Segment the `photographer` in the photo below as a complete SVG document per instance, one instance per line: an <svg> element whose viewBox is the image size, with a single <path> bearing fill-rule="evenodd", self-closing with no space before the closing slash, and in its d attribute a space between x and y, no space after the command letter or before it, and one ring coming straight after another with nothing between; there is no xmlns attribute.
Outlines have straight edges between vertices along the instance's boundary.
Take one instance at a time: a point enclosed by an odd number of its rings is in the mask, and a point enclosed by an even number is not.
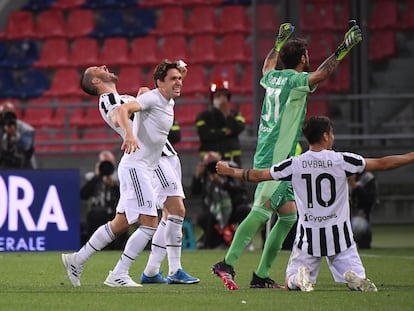
<svg viewBox="0 0 414 311"><path fill-rule="evenodd" d="M35 131L33 127L22 121L17 119L14 106L12 103L5 103L0 106L0 168L7 169L17 169L30 168L28 169L36 168L36 164L34 158L34 137Z"/></svg>
<svg viewBox="0 0 414 311"><path fill-rule="evenodd" d="M193 177L192 187L191 191L193 195L201 195L203 210L201 216L199 217L198 224L204 231L199 243L199 248L208 248L227 247L231 242L237 225L246 217L250 210L251 206L248 196L247 191L242 182L236 179L219 176L216 172L215 166L220 157L216 152L208 152L197 166L195 174ZM237 166L236 162L231 164Z"/></svg>
<svg viewBox="0 0 414 311"><path fill-rule="evenodd" d="M95 172L90 172L85 175L86 182L80 190L80 196L82 200L87 200L86 231L82 235L82 241L86 240L98 227L112 219L115 215L115 208L120 196L119 189L119 184L115 174L114 176L116 159L112 152L105 150L99 153L99 160L95 166ZM111 249L122 249L127 238L127 234L114 241L110 246Z"/></svg>

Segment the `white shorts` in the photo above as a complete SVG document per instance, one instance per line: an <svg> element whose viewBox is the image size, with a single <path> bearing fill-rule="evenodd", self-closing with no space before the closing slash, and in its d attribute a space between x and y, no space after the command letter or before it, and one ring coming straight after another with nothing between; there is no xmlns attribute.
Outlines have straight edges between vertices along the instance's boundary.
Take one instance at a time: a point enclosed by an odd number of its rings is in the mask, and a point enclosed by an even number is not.
<svg viewBox="0 0 414 311"><path fill-rule="evenodd" d="M118 167L118 175L120 183L120 198L116 210L119 213L125 213L128 223L132 224L137 222L139 215L157 216L156 203L156 197L154 181L154 170L145 168L135 167L137 166L126 165L121 161Z"/></svg>
<svg viewBox="0 0 414 311"><path fill-rule="evenodd" d="M355 244L354 243L351 247L336 255L330 256L326 256L328 266L334 278L335 282L346 283L343 276L346 271L351 270L355 272L361 277L365 278L365 270L362 263ZM310 272L310 281L315 284L319 272L321 261L323 257L318 257L312 256L301 250L294 244L286 271L286 279L297 273L299 267L304 266L308 267Z"/></svg>
<svg viewBox="0 0 414 311"><path fill-rule="evenodd" d="M158 209L162 209L165 201L168 196L177 196L185 198L184 192L182 184L182 179L181 164L178 156L161 156L160 158L158 167L155 169L154 180L157 198L156 199L156 205Z"/></svg>

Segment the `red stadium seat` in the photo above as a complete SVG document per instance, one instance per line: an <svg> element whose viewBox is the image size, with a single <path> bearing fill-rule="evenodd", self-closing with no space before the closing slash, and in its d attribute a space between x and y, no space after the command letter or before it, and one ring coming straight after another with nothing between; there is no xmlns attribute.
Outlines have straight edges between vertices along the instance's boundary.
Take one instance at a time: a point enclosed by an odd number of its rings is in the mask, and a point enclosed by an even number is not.
<svg viewBox="0 0 414 311"><path fill-rule="evenodd" d="M31 125L36 129L41 128L48 127L50 120L53 116L53 109L44 107L46 108L27 108L25 112L25 114L23 120Z"/></svg>
<svg viewBox="0 0 414 311"><path fill-rule="evenodd" d="M245 95L246 96L252 96L254 85L253 86L254 81L253 77L254 77L253 69L251 64L248 64L244 69L242 72L241 76L241 80L236 92L236 93L240 93Z"/></svg>
<svg viewBox="0 0 414 311"><path fill-rule="evenodd" d="M136 67L126 66L121 68L118 74L118 78L117 89L120 94L126 94L134 96L137 94L139 87L144 86L143 72L141 67Z"/></svg>
<svg viewBox="0 0 414 311"><path fill-rule="evenodd" d="M217 51L217 62L221 62L224 63L229 62L233 63L237 62L244 63L251 61L249 53L245 39L245 36L241 34L228 34L223 36L221 44Z"/></svg>
<svg viewBox="0 0 414 311"><path fill-rule="evenodd" d="M150 36L142 37L134 39L131 46L130 51L129 59L131 64L140 65L147 65L151 66L157 64L160 60L158 56L158 47L157 38Z"/></svg>
<svg viewBox="0 0 414 311"><path fill-rule="evenodd" d="M329 116L330 112L329 107L329 103L326 101L309 101L307 105L307 109L306 118L308 118L311 116L316 116L320 115Z"/></svg>
<svg viewBox="0 0 414 311"><path fill-rule="evenodd" d="M216 43L216 37L211 34L201 34L193 37L190 48L189 49L189 53L188 57L191 59L192 63L213 64L217 62Z"/></svg>
<svg viewBox="0 0 414 311"><path fill-rule="evenodd" d="M73 151L78 151L113 150L120 146L119 137L115 132L111 133L111 132L91 130L92 131L85 131L82 136L78 141L78 143L71 144L70 148L72 152Z"/></svg>
<svg viewBox="0 0 414 311"><path fill-rule="evenodd" d="M208 88L208 83L206 77L206 71L204 66L202 65L194 65L189 68L188 73L184 81L182 89L182 93L184 94L205 93Z"/></svg>
<svg viewBox="0 0 414 311"><path fill-rule="evenodd" d="M58 10L53 10L48 10L40 12L37 19L37 23L35 28L36 32L36 36L41 39L53 37L66 37L65 26L65 19L62 10L56 9Z"/></svg>
<svg viewBox="0 0 414 311"><path fill-rule="evenodd" d="M254 115L253 103L249 102L247 103L241 103L239 107L240 114L245 118L245 123L248 125L253 125Z"/></svg>
<svg viewBox="0 0 414 311"><path fill-rule="evenodd" d="M259 34L268 33L276 34L278 30L277 28L280 23L277 11L276 12L275 5L273 4L258 4L256 9L256 13L257 19L256 18L257 26L257 31Z"/></svg>
<svg viewBox="0 0 414 311"><path fill-rule="evenodd" d="M217 34L219 31L216 25L215 12L215 7L211 6L199 6L201 7L196 7L192 9L187 24L186 22L186 27L189 34L193 35L200 34Z"/></svg>
<svg viewBox="0 0 414 311"><path fill-rule="evenodd" d="M398 27L399 22L398 13L398 4L396 0L378 0L376 1L370 1L375 3L373 8L371 14L368 25L371 30L389 30L390 28L394 29Z"/></svg>
<svg viewBox="0 0 414 311"><path fill-rule="evenodd" d="M323 31L335 30L336 26L335 15L335 3L332 1L323 2L316 0L308 1L310 0L301 0L301 17L300 24L302 32Z"/></svg>
<svg viewBox="0 0 414 311"><path fill-rule="evenodd" d="M381 31L377 31L372 34L371 39L369 45L369 60L374 62L378 61L382 61L387 59L396 55L397 51L396 33L391 30L385 30Z"/></svg>
<svg viewBox="0 0 414 311"><path fill-rule="evenodd" d="M413 30L414 28L414 1L407 1L405 9L402 14L401 18L401 22L400 27L402 30Z"/></svg>
<svg viewBox="0 0 414 311"><path fill-rule="evenodd" d="M217 26L221 33L225 34L230 32L231 34L238 33L246 34L251 33L250 24L246 15L246 10L244 6L240 5L234 5L230 6L226 6L222 8L220 16L219 15Z"/></svg>
<svg viewBox="0 0 414 311"><path fill-rule="evenodd" d="M67 40L63 38L54 38L52 39L44 40L40 58L32 65L36 68L51 68L62 67L71 65L69 59L69 45Z"/></svg>
<svg viewBox="0 0 414 311"><path fill-rule="evenodd" d="M35 29L35 23L32 11L16 11L11 13L6 23L3 34L4 38L9 40L24 39L32 39L37 37Z"/></svg>
<svg viewBox="0 0 414 311"><path fill-rule="evenodd" d="M160 36L169 35L186 34L187 30L185 26L185 21L186 21L184 8L178 7L167 7L163 8L159 16L158 21L156 25L156 28L151 31L151 35L152 34Z"/></svg>
<svg viewBox="0 0 414 311"><path fill-rule="evenodd" d="M93 12L94 11L82 9L74 9L70 11L68 16L67 21L65 25L65 33L68 38L75 38L87 36L94 31L95 26L95 22Z"/></svg>
<svg viewBox="0 0 414 311"><path fill-rule="evenodd" d="M257 39L257 45L256 43L257 51L257 59L260 61L264 61L271 49L273 49L275 45L275 39L272 35L272 37L262 37Z"/></svg>
<svg viewBox="0 0 414 311"><path fill-rule="evenodd" d="M207 104L199 102L205 98L199 94L195 94L191 96L188 96L183 93L183 97L185 95L185 100L191 103L184 104L179 103L174 107L175 113L175 117L177 121L182 127L189 126L194 126L195 124L196 118L199 113L207 108ZM191 101L195 101L192 104Z"/></svg>
<svg viewBox="0 0 414 311"><path fill-rule="evenodd" d="M43 96L52 97L79 96L87 96L81 89L79 85L80 81L80 76L77 70L72 68L65 68L63 69L57 69L53 78L50 89L45 92Z"/></svg>
<svg viewBox="0 0 414 311"><path fill-rule="evenodd" d="M73 65L79 67L86 67L95 65L100 64L99 57L99 50L98 43L96 39L88 38L81 38L74 40L71 51L70 55L70 59Z"/></svg>
<svg viewBox="0 0 414 311"><path fill-rule="evenodd" d="M172 60L182 59L183 60L187 59L188 49L186 39L184 36L178 35L170 35L172 36L168 36L164 37L163 42L159 50L159 55L162 59L166 58Z"/></svg>
<svg viewBox="0 0 414 311"><path fill-rule="evenodd" d="M110 37L105 39L99 55L99 60L101 64L105 64L109 66L109 67L126 65L130 63L129 58L129 51L128 40L124 38L118 37L114 37L112 38Z"/></svg>
<svg viewBox="0 0 414 311"><path fill-rule="evenodd" d="M332 33L318 32L313 32L310 40L308 40L309 44L308 51L309 49L309 55L311 62L318 67L322 60L324 60L331 55L334 51L335 45L334 38Z"/></svg>

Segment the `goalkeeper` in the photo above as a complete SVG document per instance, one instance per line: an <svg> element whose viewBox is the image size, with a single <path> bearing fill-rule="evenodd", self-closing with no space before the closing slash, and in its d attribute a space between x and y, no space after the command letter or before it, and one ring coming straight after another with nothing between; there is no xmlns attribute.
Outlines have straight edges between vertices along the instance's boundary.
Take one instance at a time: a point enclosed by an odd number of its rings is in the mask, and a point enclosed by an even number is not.
<svg viewBox="0 0 414 311"><path fill-rule="evenodd" d="M263 103L258 134L258 140L253 164L255 169L263 169L294 155L297 142L300 136L302 123L305 117L308 94L314 91L319 83L327 79L336 69L341 61L362 38L361 30L355 21L350 21L350 28L346 33L343 42L337 47L336 51L321 64L315 72L309 72L309 58L306 41L298 38L289 39L294 30L294 26L289 23L285 23L280 26L275 45L266 57L262 70L263 76L260 82L266 91ZM250 285L251 288L278 288L282 287L269 277L270 269L278 254L287 235L297 219L296 207L292 188L290 183L283 181L266 181L258 184L255 193L253 207L249 214L237 229L231 245L223 261L219 262L212 267L213 273L220 277L228 290L237 290L238 286L234 280L234 266L241 253L255 235L270 218L275 211L278 215L278 219L271 231L265 243L262 255L257 269L253 274ZM279 57L285 66L284 70L275 70Z"/></svg>

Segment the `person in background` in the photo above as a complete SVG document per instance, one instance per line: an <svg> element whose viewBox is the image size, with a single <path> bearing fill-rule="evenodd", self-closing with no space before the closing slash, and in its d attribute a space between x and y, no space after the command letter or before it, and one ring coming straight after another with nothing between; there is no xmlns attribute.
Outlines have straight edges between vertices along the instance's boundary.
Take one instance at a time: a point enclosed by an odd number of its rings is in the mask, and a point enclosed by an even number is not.
<svg viewBox="0 0 414 311"><path fill-rule="evenodd" d="M372 211L378 203L378 190L375 175L371 172L363 172L363 173L351 176L348 180L349 182L351 194L351 223L355 240L359 248L368 249L371 247L372 236L371 225L371 217Z"/></svg>
<svg viewBox="0 0 414 311"><path fill-rule="evenodd" d="M203 230L203 234L199 241L198 248L207 249L211 249L219 247L228 247L232 241L236 227L240 224L250 211L251 207L251 203L245 185L241 181L223 176L219 176L215 169L216 164L220 159L219 153L209 152L204 155L203 161L198 162L192 182L191 189L192 195L201 195L202 207L202 212L198 220L198 224ZM230 162L233 166L237 167L236 162ZM249 244L250 248L254 245Z"/></svg>
<svg viewBox="0 0 414 311"><path fill-rule="evenodd" d="M219 79L210 83L210 101L209 108L199 113L196 119L196 126L200 142L199 154L202 160L205 154L210 151L217 152L223 160L232 161L236 162L240 167L241 163L241 149L239 136L245 128L245 120L238 110L231 109L231 93L229 87L229 82L225 80Z"/></svg>
<svg viewBox="0 0 414 311"><path fill-rule="evenodd" d="M34 153L35 149L34 144L35 129L29 124L21 120L18 120L15 108L13 104L9 102L7 102L0 105L0 168L7 169L35 169L37 166Z"/></svg>
<svg viewBox="0 0 414 311"><path fill-rule="evenodd" d="M82 245L86 242L87 238L91 236L99 227L114 218L116 212L115 208L120 196L119 187L119 183L115 171L116 159L113 153L108 150L104 150L99 153L98 162L96 163L94 172L89 172L85 174L85 183L80 190L80 196L82 200L87 200L86 229L84 234L82 234ZM128 234L124 233L117 239L107 246L111 249L123 249L128 236Z"/></svg>

